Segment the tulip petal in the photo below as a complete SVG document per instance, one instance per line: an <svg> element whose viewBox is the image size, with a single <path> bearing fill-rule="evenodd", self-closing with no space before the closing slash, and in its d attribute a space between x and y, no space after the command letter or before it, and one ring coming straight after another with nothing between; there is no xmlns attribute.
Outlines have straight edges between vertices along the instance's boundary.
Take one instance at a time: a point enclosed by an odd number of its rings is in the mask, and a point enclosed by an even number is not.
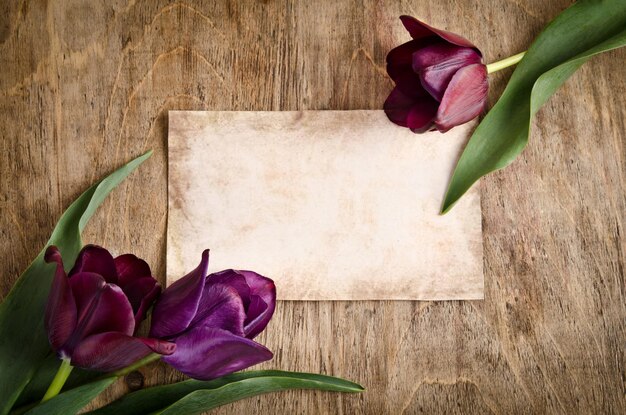
<svg viewBox="0 0 626 415"><path fill-rule="evenodd" d="M244 336L243 324L246 316L242 300L237 290L231 286L224 284L217 284L208 279L198 306L197 313L189 325L190 328L201 326L223 329L239 336Z"/></svg>
<svg viewBox="0 0 626 415"><path fill-rule="evenodd" d="M79 320L84 318L84 314L88 311L90 305L99 294L102 289L106 284L106 282L100 274L89 272L80 272L82 273L75 274L69 281L75 300L79 316Z"/></svg>
<svg viewBox="0 0 626 415"><path fill-rule="evenodd" d="M473 48L462 47L447 43L438 43L423 48L413 54L412 70L419 74L420 79L423 86L433 97L439 101L443 98L444 92L453 76L462 67L481 62L481 56Z"/></svg>
<svg viewBox="0 0 626 415"><path fill-rule="evenodd" d="M236 271L231 269L228 269L209 275L208 280L211 284L223 284L228 285L236 289L242 300L245 309L247 310L250 300L250 296L251 292L244 276Z"/></svg>
<svg viewBox="0 0 626 415"><path fill-rule="evenodd" d="M245 337L252 339L263 331L271 319L275 308L275 303L267 303L259 295L253 295L251 298L250 304L244 325L244 331Z"/></svg>
<svg viewBox="0 0 626 415"><path fill-rule="evenodd" d="M276 299L276 287L272 280L252 271L243 271L230 269L215 273L210 275L208 280L213 284L226 284L236 289L243 301L246 316L243 331L246 338L253 338L265 329L272 317L275 309Z"/></svg>
<svg viewBox="0 0 626 415"><path fill-rule="evenodd" d="M392 122L403 127L408 127L407 119L415 100L402 93L398 87L395 87L389 95L384 104L384 110L387 116Z"/></svg>
<svg viewBox="0 0 626 415"><path fill-rule="evenodd" d="M49 340L53 349L57 350L66 343L75 328L77 320L77 311L76 306L68 278L64 270L61 254L55 246L51 246L46 250L44 258L46 262L56 262L56 269L46 307L44 321Z"/></svg>
<svg viewBox="0 0 626 415"><path fill-rule="evenodd" d="M237 336L225 330L206 327L197 327L176 339L176 350L172 355L164 357L163 360L185 374L196 379L207 380L223 376L270 359L274 356L267 348L249 339Z"/></svg>
<svg viewBox="0 0 626 415"><path fill-rule="evenodd" d="M463 47L447 43L439 42L424 47L420 49L412 54L412 68L415 72L419 72L429 67L437 65L443 68L460 64L465 67L470 64L479 63L482 59L480 55L475 49L471 48Z"/></svg>
<svg viewBox="0 0 626 415"><path fill-rule="evenodd" d="M433 36L437 36L455 45L476 48L473 44L466 39L456 34L446 31L434 28L410 16L404 15L399 17L412 38L417 40Z"/></svg>
<svg viewBox="0 0 626 415"><path fill-rule="evenodd" d="M132 335L135 326L135 322L132 308L126 296L118 286L111 284L107 284L99 274L87 272L82 272L70 278L70 283L77 306L78 316L78 322L71 341L75 345L91 334L113 331L128 335Z"/></svg>
<svg viewBox="0 0 626 415"><path fill-rule="evenodd" d="M138 329L141 322L145 317L147 311L161 292L161 285L152 277L145 277L130 282L122 287L123 292L127 297L133 309L135 320L135 331Z"/></svg>
<svg viewBox="0 0 626 415"><path fill-rule="evenodd" d="M403 91L407 96L416 97L424 95L424 91L418 74L413 71L412 64L412 56L419 48L424 46L423 41L410 41L399 46L391 50L387 55L387 72L392 79Z"/></svg>
<svg viewBox="0 0 626 415"><path fill-rule="evenodd" d="M244 324L244 330L246 337L251 339L255 337L264 330L274 314L276 302L276 287L273 280L251 271L236 271L244 276L249 287L251 294L250 303L246 311L247 318Z"/></svg>
<svg viewBox="0 0 626 415"><path fill-rule="evenodd" d="M407 127L417 133L428 131L432 127L437 111L438 103L434 98L427 94L423 97L417 100L407 96L398 87L394 88L385 102L384 107L385 113L391 121L403 127Z"/></svg>
<svg viewBox="0 0 626 415"><path fill-rule="evenodd" d="M71 359L72 366L93 370L107 372L117 370L127 366L148 355L153 352L171 354L175 349L175 345L172 343L161 341L154 339L145 339L133 337L116 332L106 332L93 335L86 338L77 345L73 352Z"/></svg>
<svg viewBox="0 0 626 415"><path fill-rule="evenodd" d="M204 287L205 280L208 274L209 251L205 250L202 255L202 259L197 268L167 288L159 298L153 309L152 316L152 325L149 337L164 338L169 337L177 334L187 329L196 314Z"/></svg>
<svg viewBox="0 0 626 415"><path fill-rule="evenodd" d="M253 295L257 295L264 299L268 303L276 301L276 287L274 281L271 279L252 271L242 270L237 270L236 272L244 277L247 284L250 288L250 293Z"/></svg>
<svg viewBox="0 0 626 415"><path fill-rule="evenodd" d="M125 254L115 258L114 263L118 279L118 286L123 287L135 280L147 277L152 277L152 274L149 265L143 260L132 254Z"/></svg>
<svg viewBox="0 0 626 415"><path fill-rule="evenodd" d="M488 90L488 84L486 67L481 64L473 64L460 69L453 77L446 91L439 107L435 121L438 130L442 132L448 131L451 128L469 121L478 116L485 107Z"/></svg>
<svg viewBox="0 0 626 415"><path fill-rule="evenodd" d="M169 355L173 354L176 349L176 345L175 343L158 339L142 337L134 337L141 341L147 346L155 353L163 355Z"/></svg>
<svg viewBox="0 0 626 415"><path fill-rule="evenodd" d="M117 274L114 261L112 255L105 249L96 245L86 245L80 252L74 266L69 274L70 277L81 272L91 272L101 274L108 283L117 283Z"/></svg>

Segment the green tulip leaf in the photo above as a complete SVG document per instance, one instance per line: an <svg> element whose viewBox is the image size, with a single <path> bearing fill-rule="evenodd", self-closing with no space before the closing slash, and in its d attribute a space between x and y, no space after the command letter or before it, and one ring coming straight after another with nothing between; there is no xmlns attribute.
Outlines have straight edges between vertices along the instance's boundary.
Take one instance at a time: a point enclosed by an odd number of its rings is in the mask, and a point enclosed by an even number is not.
<svg viewBox="0 0 626 415"><path fill-rule="evenodd" d="M53 398L34 407L25 413L25 415L73 415L77 413L93 399L102 392L116 380L115 376L86 384L69 390L58 395Z"/></svg>
<svg viewBox="0 0 626 415"><path fill-rule="evenodd" d="M36 371L31 380L24 389L15 403L14 407L21 407L41 400L55 376L61 364L61 360L57 357L55 353L51 353L46 358L41 365ZM62 391L68 390L92 381L97 378L102 376L102 372L89 371L78 368L74 368L64 385Z"/></svg>
<svg viewBox="0 0 626 415"><path fill-rule="evenodd" d="M72 266L82 246L80 234L93 214L110 192L144 161L150 156L149 152L135 159L92 186L75 201L70 206L61 217L44 248L17 281L10 292L0 306L0 414L7 414L19 396L51 351L43 323L44 312L55 266L45 263L43 259L45 248L50 245L55 245L59 248L68 269Z"/></svg>
<svg viewBox="0 0 626 415"><path fill-rule="evenodd" d="M528 141L531 118L549 98L581 65L594 55L621 47L626 45L626 2L622 0L579 0L554 19L535 40L514 72L501 97L478 126L471 137L458 162L449 185L442 208L442 213L447 212L480 177L509 165L522 152Z"/></svg>
<svg viewBox="0 0 626 415"><path fill-rule="evenodd" d="M242 399L266 393L294 389L313 389L340 392L361 392L365 390L358 384L338 378L315 374L266 370L268 371L250 371L237 373L209 381L188 380L173 384L154 387L131 393L112 403L88 414L93 415L114 415L118 414L133 415L141 415L151 413L167 415L178 414L190 415L200 413Z"/></svg>

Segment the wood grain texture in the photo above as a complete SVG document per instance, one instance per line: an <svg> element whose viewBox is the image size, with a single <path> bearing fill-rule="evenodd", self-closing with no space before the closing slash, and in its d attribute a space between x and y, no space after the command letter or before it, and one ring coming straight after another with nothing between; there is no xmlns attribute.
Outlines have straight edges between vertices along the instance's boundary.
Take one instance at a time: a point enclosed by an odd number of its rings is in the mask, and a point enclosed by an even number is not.
<svg viewBox="0 0 626 415"><path fill-rule="evenodd" d="M4 297L17 277L43 245L62 210L95 179L151 147L155 156L113 193L89 226L85 240L102 244L117 252L131 251L147 259L158 276L165 277L167 110L238 110L378 109L393 85L383 69L387 50L408 39L396 16L411 13L437 27L465 34L483 49L487 62L521 51L549 20L570 4L571 0L395 1L216 1L175 3L166 1L10 1L0 3L0 115L0 252L4 260L0 272L0 292ZM268 330L259 339L275 351L275 359L261 367L327 373L356 380L368 388L362 396L300 391L263 396L224 407L218 413L332 414L385 413L626 413L626 288L624 279L625 137L626 52L621 49L595 58L574 75L538 114L533 123L530 145L514 165L481 181L484 237L485 301L473 302L282 302ZM143 370L146 386L180 379L180 375L158 363ZM491 80L491 103L501 92L511 70L495 74ZM119 380L96 405L125 393L129 386Z"/></svg>

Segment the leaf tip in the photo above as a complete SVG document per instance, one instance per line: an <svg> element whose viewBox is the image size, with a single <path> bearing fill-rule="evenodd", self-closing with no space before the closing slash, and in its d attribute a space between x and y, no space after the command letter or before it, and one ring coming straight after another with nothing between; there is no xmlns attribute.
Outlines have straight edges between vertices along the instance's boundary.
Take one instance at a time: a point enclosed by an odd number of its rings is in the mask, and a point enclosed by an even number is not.
<svg viewBox="0 0 626 415"><path fill-rule="evenodd" d="M447 193L444 199L439 215L442 216L448 213L456 203L458 199L453 199L451 200L449 193Z"/></svg>
<svg viewBox="0 0 626 415"><path fill-rule="evenodd" d="M445 215L449 212L452 207L452 205L443 205L439 213L440 216L444 216Z"/></svg>

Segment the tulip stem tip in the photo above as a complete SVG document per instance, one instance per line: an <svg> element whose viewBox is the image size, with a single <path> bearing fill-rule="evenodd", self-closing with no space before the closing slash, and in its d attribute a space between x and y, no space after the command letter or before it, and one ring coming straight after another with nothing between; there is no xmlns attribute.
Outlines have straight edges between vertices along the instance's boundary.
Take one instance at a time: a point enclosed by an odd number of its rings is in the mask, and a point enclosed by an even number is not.
<svg viewBox="0 0 626 415"><path fill-rule="evenodd" d="M70 364L70 359L62 359L62 362L54 378L50 384L41 402L44 402L58 395L68 378L73 368Z"/></svg>
<svg viewBox="0 0 626 415"><path fill-rule="evenodd" d="M486 65L487 73L493 73L514 65L520 62L526 53L525 51L509 57L499 61L491 63Z"/></svg>

